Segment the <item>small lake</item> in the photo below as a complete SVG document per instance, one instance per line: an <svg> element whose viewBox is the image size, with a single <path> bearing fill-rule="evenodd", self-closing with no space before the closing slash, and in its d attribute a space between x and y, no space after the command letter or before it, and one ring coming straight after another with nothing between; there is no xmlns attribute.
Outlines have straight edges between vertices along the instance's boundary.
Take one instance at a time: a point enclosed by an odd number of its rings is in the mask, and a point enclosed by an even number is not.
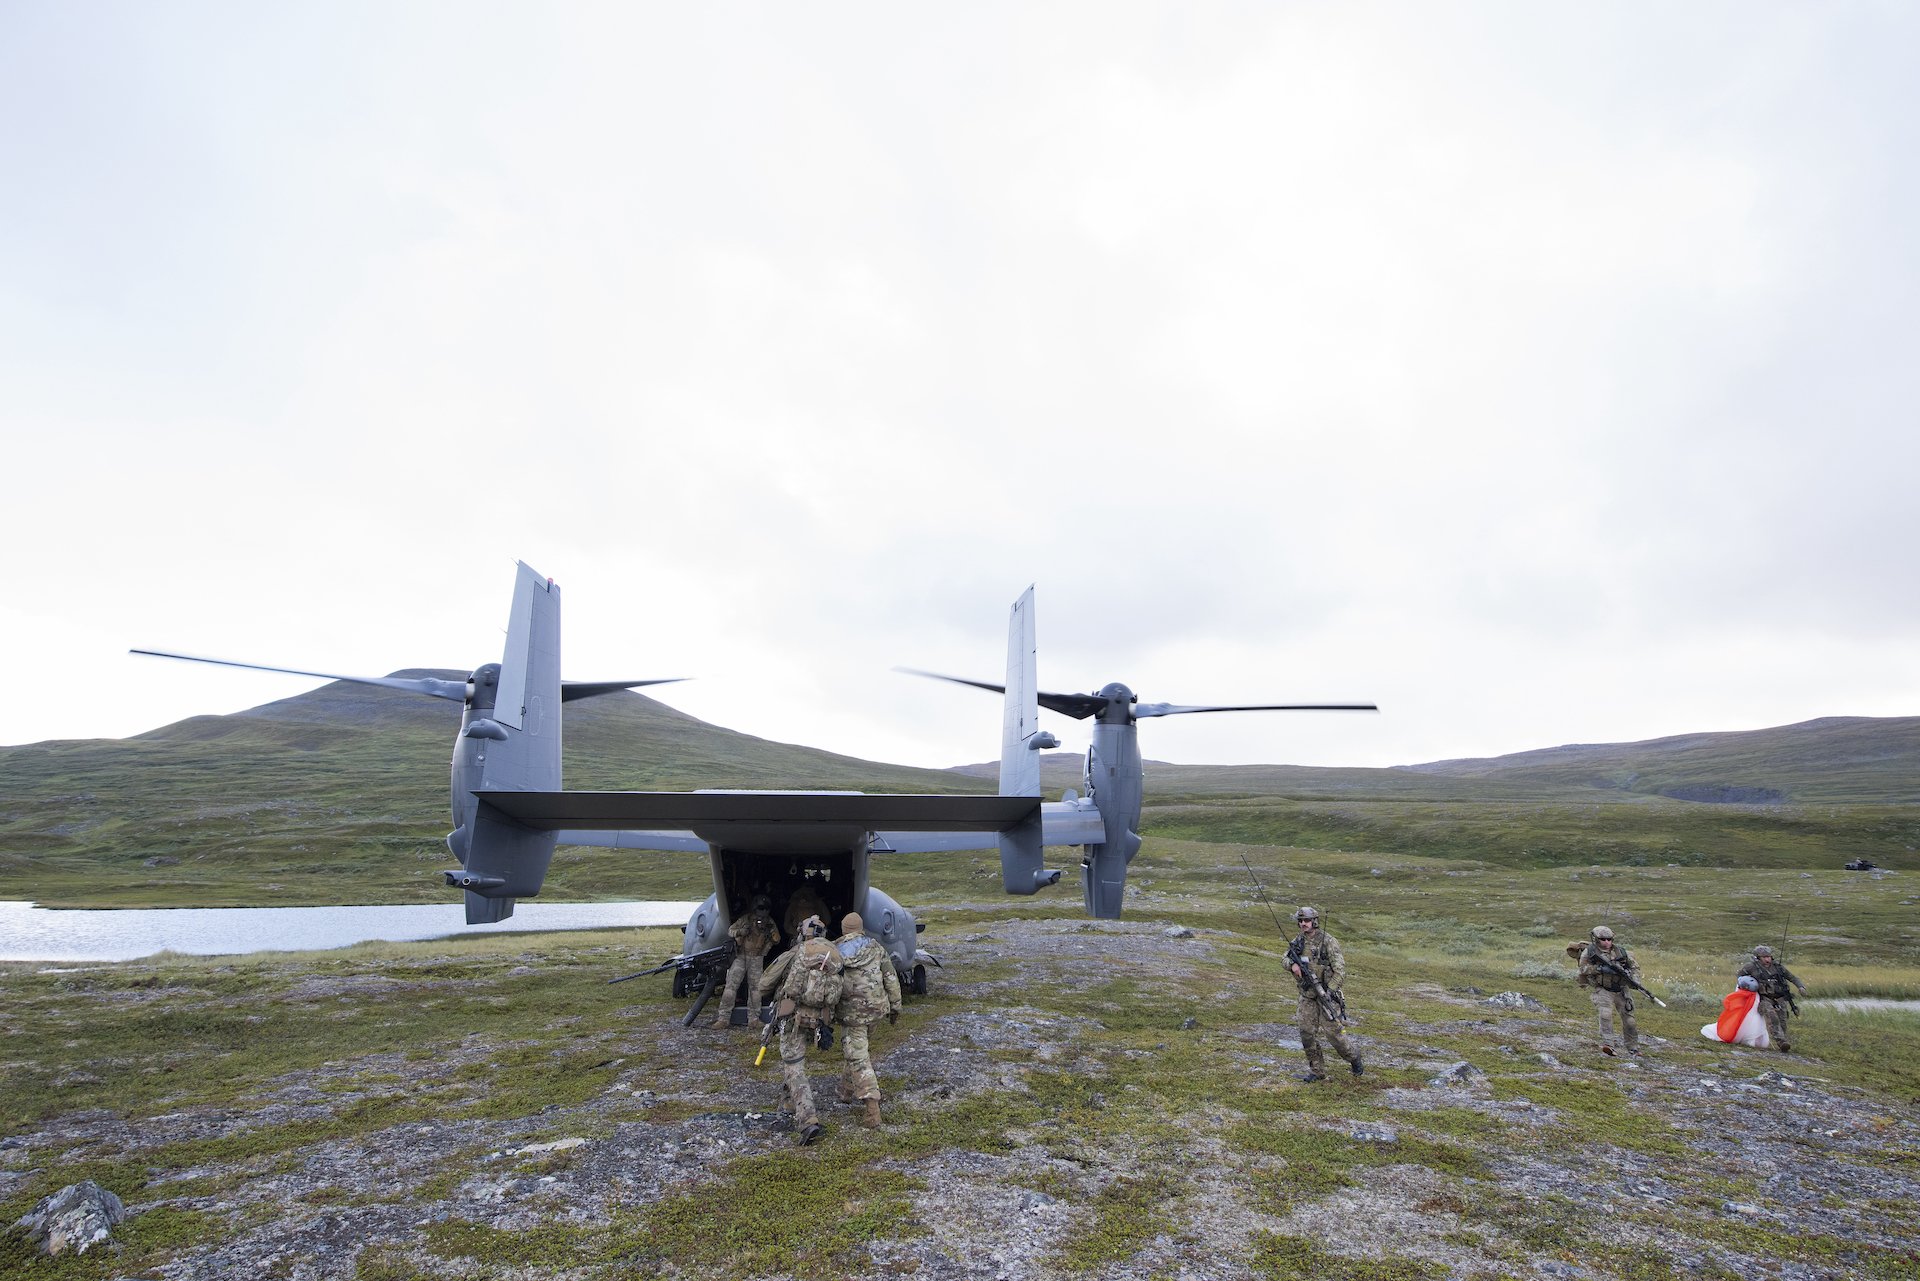
<svg viewBox="0 0 1920 1281"><path fill-rule="evenodd" d="M416 941L474 934L684 925L699 904L694 902L640 901L584 904L520 902L511 918L499 924L467 926L462 903L395 906L336 906L293 908L213 908L82 910L41 908L29 902L0 900L0 960L91 962L131 960L164 950L193 955L218 955L270 951L326 950L368 941Z"/></svg>
<svg viewBox="0 0 1920 1281"><path fill-rule="evenodd" d="M1920 999L1870 998L1841 998L1810 1000L1803 998L1802 1003L1810 1008L1823 1008L1841 1011L1884 1011L1920 1015Z"/></svg>

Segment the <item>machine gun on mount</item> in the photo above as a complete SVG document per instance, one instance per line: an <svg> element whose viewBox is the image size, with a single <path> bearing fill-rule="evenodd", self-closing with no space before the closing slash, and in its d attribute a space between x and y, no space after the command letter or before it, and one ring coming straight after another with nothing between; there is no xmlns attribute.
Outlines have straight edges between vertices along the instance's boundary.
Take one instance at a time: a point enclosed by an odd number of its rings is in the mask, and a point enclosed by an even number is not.
<svg viewBox="0 0 1920 1281"><path fill-rule="evenodd" d="M691 1026L698 1017L725 975L737 950L737 944L730 938L714 947L680 954L652 968L608 981L609 985L674 970L673 994L677 999L698 984L699 995L683 1020L683 1026Z"/></svg>

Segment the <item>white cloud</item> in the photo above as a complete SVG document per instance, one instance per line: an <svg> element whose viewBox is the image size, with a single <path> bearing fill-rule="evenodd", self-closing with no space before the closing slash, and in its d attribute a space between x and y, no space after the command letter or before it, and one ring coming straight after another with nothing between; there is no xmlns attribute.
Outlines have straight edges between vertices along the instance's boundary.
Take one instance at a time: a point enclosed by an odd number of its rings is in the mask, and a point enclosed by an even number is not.
<svg viewBox="0 0 1920 1281"><path fill-rule="evenodd" d="M221 702L221 677L140 675L140 698L90 693L105 638L360 672L489 658L514 556L566 584L573 676L703 675L663 697L724 725L862 754L943 765L989 753L994 707L885 672L897 662L997 677L1007 602L1039 582L1043 685L1078 689L1121 678L1151 699L1378 698L1379 719L1198 717L1152 725L1151 756L1373 764L1834 714L1914 710L1913 474L1914 96L1902 57L1915 21L1899 9L1355 6L1194 10L1145 5L923 11L573 8L552 16L436 6L119 13L109 29L43 9L0 18L0 107L37 125L0 138L0 161L25 195L0 210L0 402L8 406L6 535L36 579L10 623L45 682L16 701L0 738L127 733Z"/></svg>

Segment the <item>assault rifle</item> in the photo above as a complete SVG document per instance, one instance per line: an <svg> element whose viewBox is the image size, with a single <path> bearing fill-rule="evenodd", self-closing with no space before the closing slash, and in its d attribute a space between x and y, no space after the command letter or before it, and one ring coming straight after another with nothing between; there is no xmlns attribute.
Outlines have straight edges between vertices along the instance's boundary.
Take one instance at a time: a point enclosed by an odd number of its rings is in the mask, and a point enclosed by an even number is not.
<svg viewBox="0 0 1920 1281"><path fill-rule="evenodd" d="M1342 993L1330 991L1314 971L1305 953L1306 935L1302 933L1290 942L1287 952L1288 966L1298 966L1300 971L1297 981L1303 993L1311 994L1326 1017L1342 1025L1350 1023Z"/></svg>
<svg viewBox="0 0 1920 1281"><path fill-rule="evenodd" d="M1645 994L1660 1008L1667 1008L1665 1003L1622 967L1593 951L1589 957L1595 965L1623 980L1628 986Z"/></svg>

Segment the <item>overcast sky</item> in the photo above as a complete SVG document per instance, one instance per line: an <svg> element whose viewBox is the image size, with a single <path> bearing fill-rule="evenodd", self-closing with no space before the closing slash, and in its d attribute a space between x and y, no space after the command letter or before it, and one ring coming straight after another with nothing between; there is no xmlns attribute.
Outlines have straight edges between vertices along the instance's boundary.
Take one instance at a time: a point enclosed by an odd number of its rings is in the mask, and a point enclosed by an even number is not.
<svg viewBox="0 0 1920 1281"><path fill-rule="evenodd" d="M1920 714L1918 181L1920 10L1906 4L874 5L73 4L24 0L0 6L0 532L16 571L0 606L8 685L0 742L131 734L196 713L237 710L317 684L129 657L137 645L364 674L498 660L516 558L562 584L569 679L697 676L660 696L700 718L765 737L928 766L992 758L1000 714L990 697L892 673L896 663L998 680L1009 603L1036 583L1042 688L1079 691L1123 679L1147 701L1377 700L1383 714L1198 716L1144 724L1143 751L1164 760L1377 765L1850 715ZM1046 716L1067 747L1084 746L1084 725Z"/></svg>

